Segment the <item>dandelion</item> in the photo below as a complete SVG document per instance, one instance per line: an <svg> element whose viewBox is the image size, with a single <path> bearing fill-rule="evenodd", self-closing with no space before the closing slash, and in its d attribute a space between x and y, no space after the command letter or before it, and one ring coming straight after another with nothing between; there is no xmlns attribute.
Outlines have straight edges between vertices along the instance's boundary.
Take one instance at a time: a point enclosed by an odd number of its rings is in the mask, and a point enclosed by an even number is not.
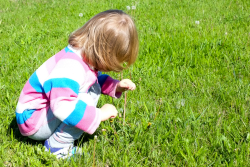
<svg viewBox="0 0 250 167"><path fill-rule="evenodd" d="M225 36L226 35L229 33L225 32Z"/></svg>
<svg viewBox="0 0 250 167"><path fill-rule="evenodd" d="M136 6L132 6L132 10L135 10L136 8Z"/></svg>
<svg viewBox="0 0 250 167"><path fill-rule="evenodd" d="M179 109L183 106L185 105L185 99L181 99L181 100L177 102L176 107L178 109Z"/></svg>
<svg viewBox="0 0 250 167"><path fill-rule="evenodd" d="M180 103L177 103L176 106L177 109L180 109Z"/></svg>
<svg viewBox="0 0 250 167"><path fill-rule="evenodd" d="M180 103L182 107L183 106L185 105L185 99L181 99Z"/></svg>
<svg viewBox="0 0 250 167"><path fill-rule="evenodd" d="M97 137L97 135L94 136L95 141L94 139L94 145L93 158L93 167L95 166L95 148Z"/></svg>
<svg viewBox="0 0 250 167"><path fill-rule="evenodd" d="M149 129L151 127L152 123L150 122L148 122L148 124L147 128Z"/></svg>
<svg viewBox="0 0 250 167"><path fill-rule="evenodd" d="M83 15L83 13L79 13L79 17L82 17Z"/></svg>
<svg viewBox="0 0 250 167"><path fill-rule="evenodd" d="M201 23L199 21L195 21L195 24L199 25Z"/></svg>
<svg viewBox="0 0 250 167"><path fill-rule="evenodd" d="M126 6L127 10L130 10L130 6Z"/></svg>

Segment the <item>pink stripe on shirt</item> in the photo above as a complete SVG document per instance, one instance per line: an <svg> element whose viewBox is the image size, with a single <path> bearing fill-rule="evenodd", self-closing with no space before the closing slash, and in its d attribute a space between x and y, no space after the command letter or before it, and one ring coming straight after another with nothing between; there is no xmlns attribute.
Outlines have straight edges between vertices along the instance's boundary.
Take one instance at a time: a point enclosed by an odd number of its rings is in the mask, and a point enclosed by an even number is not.
<svg viewBox="0 0 250 167"><path fill-rule="evenodd" d="M55 55L54 54L56 63L60 60L63 55L64 57L64 53L65 55L66 53L64 49L62 50Z"/></svg>
<svg viewBox="0 0 250 167"><path fill-rule="evenodd" d="M96 108L92 106L87 106L83 117L80 122L75 126L80 129L81 129L87 133L91 134L95 133L94 132L98 127L100 123L100 121L95 117L99 117L99 113L97 113ZM89 128L90 126L94 126L90 129ZM97 122L94 122L95 121Z"/></svg>
<svg viewBox="0 0 250 167"><path fill-rule="evenodd" d="M27 94L25 94L22 90L19 100L20 103L26 103L32 101L36 99L45 99L47 98L45 94L35 92Z"/></svg>
<svg viewBox="0 0 250 167"><path fill-rule="evenodd" d="M46 67L49 74L51 73L51 72L54 68L56 64L56 60L54 55L53 57L52 57L46 61Z"/></svg>
<svg viewBox="0 0 250 167"><path fill-rule="evenodd" d="M27 136L31 135L39 129L36 129L36 127L40 127L43 121L43 118L42 120L41 115L43 115L43 113L46 113L46 108L42 108L44 109L39 109L33 112L32 116L28 119L22 124L18 124L21 134ZM33 125L35 126L30 126Z"/></svg>
<svg viewBox="0 0 250 167"><path fill-rule="evenodd" d="M29 80L28 80L24 86L24 87L22 91L24 94L30 94L32 92L36 92L36 90L30 85Z"/></svg>
<svg viewBox="0 0 250 167"><path fill-rule="evenodd" d="M48 92L46 93L47 97L51 100L57 99L58 98L67 97L71 96L69 97L77 97L77 95L72 89L68 88L53 88ZM52 92L54 93L51 93Z"/></svg>

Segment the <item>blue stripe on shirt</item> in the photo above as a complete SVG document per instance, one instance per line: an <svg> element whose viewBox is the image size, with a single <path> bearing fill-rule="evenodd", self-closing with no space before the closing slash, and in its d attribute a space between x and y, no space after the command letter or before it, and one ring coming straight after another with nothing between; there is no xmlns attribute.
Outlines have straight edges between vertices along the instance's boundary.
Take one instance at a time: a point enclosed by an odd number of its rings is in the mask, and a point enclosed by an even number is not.
<svg viewBox="0 0 250 167"><path fill-rule="evenodd" d="M67 47L65 49L66 54L68 52L75 53Z"/></svg>
<svg viewBox="0 0 250 167"><path fill-rule="evenodd" d="M16 111L16 119L18 124L22 124L26 122L32 115L36 110L37 109L26 109L28 110L24 110L23 113L17 113Z"/></svg>
<svg viewBox="0 0 250 167"><path fill-rule="evenodd" d="M102 87L102 86L106 80L109 76L107 74L103 74L103 75L98 76L98 84L99 82L101 89Z"/></svg>
<svg viewBox="0 0 250 167"><path fill-rule="evenodd" d="M36 72L34 72L29 79L29 82L32 87L38 92L40 93L44 92L44 91L40 82L37 76Z"/></svg>
<svg viewBox="0 0 250 167"><path fill-rule="evenodd" d="M78 83L75 81L71 79L67 78L52 78L54 79L50 79L44 82L44 87L43 85L45 93L48 93L53 88L68 88L72 89L77 95L79 92L79 87L80 87Z"/></svg>
<svg viewBox="0 0 250 167"><path fill-rule="evenodd" d="M87 105L86 103L80 100L79 100L76 105L74 110L63 122L68 125L76 126L81 120L82 119L86 109Z"/></svg>

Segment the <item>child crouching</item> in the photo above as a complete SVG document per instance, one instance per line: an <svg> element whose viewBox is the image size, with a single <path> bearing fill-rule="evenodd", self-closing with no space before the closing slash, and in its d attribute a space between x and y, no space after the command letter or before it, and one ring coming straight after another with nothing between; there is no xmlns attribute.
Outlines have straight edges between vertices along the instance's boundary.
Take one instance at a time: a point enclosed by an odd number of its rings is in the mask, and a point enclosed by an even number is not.
<svg viewBox="0 0 250 167"><path fill-rule="evenodd" d="M82 27L71 34L68 41L69 45L43 63L31 76L25 85L21 93L16 110L16 118L21 134L35 140L45 140L45 150L49 151L54 154L59 158L66 158L76 153L77 148L73 144L84 132L93 134L99 126L100 122L117 116L117 111L114 105L106 104L99 108L95 108L101 93L118 99L125 90L134 90L136 87L132 80L126 79L120 81L116 80L105 74L100 73L112 71L119 72L133 64L137 58L138 50L138 38L136 28L132 19L122 11L118 10L110 10L97 14L92 18ZM123 66L125 62L127 66Z"/></svg>

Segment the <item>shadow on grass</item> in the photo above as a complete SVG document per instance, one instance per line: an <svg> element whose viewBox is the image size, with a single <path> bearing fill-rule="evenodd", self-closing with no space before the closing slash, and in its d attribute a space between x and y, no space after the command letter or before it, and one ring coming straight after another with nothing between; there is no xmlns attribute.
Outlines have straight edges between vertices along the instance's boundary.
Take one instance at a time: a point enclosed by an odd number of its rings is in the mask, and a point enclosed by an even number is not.
<svg viewBox="0 0 250 167"><path fill-rule="evenodd" d="M16 117L14 117L8 127L7 133L10 137L14 139L14 138L18 140L20 142L21 142L31 145L35 145L42 144L43 146L44 142L45 141L38 141L31 139L26 136L23 136L20 132L16 121ZM76 140L74 144L77 145L82 144L89 141L90 140L94 138L94 135L90 135L86 133L85 133L77 140Z"/></svg>
<svg viewBox="0 0 250 167"><path fill-rule="evenodd" d="M16 121L16 117L14 117L9 125L7 132L8 135L16 139L20 142L22 142L30 145L34 145L43 144L44 141L36 141L31 139L26 136L23 136L20 132Z"/></svg>

